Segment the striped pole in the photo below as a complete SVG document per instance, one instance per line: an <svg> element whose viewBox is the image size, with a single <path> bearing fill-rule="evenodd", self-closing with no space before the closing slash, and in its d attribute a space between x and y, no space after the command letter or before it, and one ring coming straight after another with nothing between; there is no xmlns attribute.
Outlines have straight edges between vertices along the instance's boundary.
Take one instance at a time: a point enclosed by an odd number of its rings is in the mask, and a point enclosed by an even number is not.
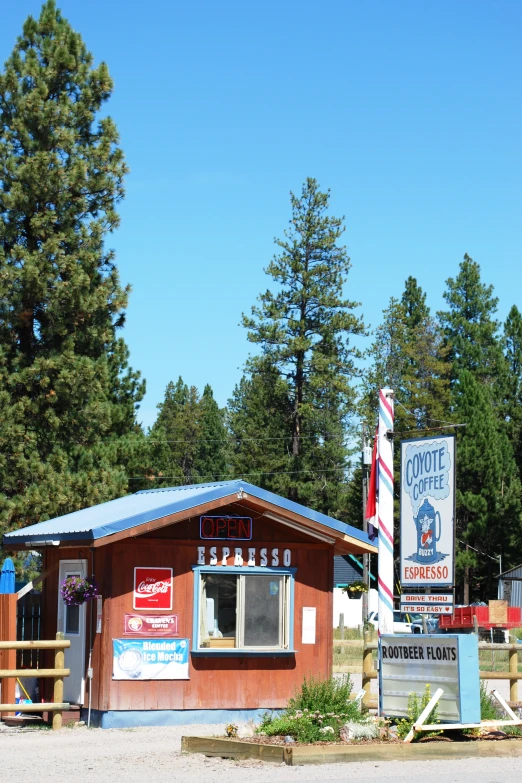
<svg viewBox="0 0 522 783"><path fill-rule="evenodd" d="M378 451L379 456L378 483L378 515L379 537L378 572L378 626L379 634L388 633L393 633L393 596L394 574L393 551L393 463L392 440L388 433L393 431L394 412L393 405L393 392L389 389L380 389L379 394Z"/></svg>

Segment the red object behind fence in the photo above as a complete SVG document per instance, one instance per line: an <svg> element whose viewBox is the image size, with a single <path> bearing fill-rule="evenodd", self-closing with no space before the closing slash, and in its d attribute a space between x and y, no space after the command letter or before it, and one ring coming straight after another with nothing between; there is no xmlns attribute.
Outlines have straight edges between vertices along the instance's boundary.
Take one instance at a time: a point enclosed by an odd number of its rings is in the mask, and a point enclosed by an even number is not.
<svg viewBox="0 0 522 783"><path fill-rule="evenodd" d="M455 607L453 615L449 616L440 616L440 627L445 628L472 628L474 623L473 618L476 615L478 627L488 629L495 628L512 628L521 626L521 607L508 607L508 617L506 623L490 623L489 618L489 607L485 606L464 606L462 607Z"/></svg>

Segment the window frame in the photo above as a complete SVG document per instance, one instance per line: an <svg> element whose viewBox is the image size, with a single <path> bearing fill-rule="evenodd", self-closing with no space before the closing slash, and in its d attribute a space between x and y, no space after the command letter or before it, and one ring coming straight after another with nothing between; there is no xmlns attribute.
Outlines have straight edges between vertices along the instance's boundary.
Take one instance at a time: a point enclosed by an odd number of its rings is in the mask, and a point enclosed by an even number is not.
<svg viewBox="0 0 522 783"><path fill-rule="evenodd" d="M191 654L197 656L229 657L248 656L260 657L291 656L295 654L294 645L294 588L296 567L242 566L207 566L192 566L194 577L193 616L193 629ZM214 574L219 573L239 576L256 575L270 576L271 575L284 576L288 577L288 598L285 609L288 626L288 648L268 647L205 648L199 646L200 618L201 575L209 573ZM238 590L237 608L238 612L238 621L242 623L242 614L245 608L241 606L242 599Z"/></svg>

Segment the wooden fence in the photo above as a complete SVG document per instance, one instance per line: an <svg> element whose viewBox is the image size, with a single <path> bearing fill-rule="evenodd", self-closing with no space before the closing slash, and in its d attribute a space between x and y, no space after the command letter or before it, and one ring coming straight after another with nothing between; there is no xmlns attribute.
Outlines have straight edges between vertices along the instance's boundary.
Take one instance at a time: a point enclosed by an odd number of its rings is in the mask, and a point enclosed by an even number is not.
<svg viewBox="0 0 522 783"><path fill-rule="evenodd" d="M24 713L53 712L52 729L60 729L62 725L62 712L70 709L70 704L63 702L63 678L70 675L70 669L65 669L64 649L70 647L70 641L64 639L63 633L58 633L55 640L23 641L0 641L0 653L11 652L11 664L5 668L0 669L0 680L2 684L2 694L6 699L6 703L0 703L0 716L4 713L20 712ZM14 703L14 685L17 677L32 677L41 678L53 678L54 682L53 702L45 703L18 704ZM55 649L54 667L48 669L40 668L26 669L16 669L16 651L39 649ZM12 681L11 687L4 685ZM12 702L8 703L10 697Z"/></svg>
<svg viewBox="0 0 522 783"><path fill-rule="evenodd" d="M518 704L518 681L522 679L522 672L518 672L518 657L522 650L522 645L510 643L498 643L478 642L479 652L483 650L492 651L507 651L509 660L509 670L497 672L480 670L479 676L481 680L508 680L510 684L510 704ZM366 692L362 702L369 708L377 708L377 701L370 696L370 690L371 680L377 678L378 674L374 666L373 652L378 649L378 644L370 634L365 634L363 645L363 665L362 686Z"/></svg>
<svg viewBox="0 0 522 783"><path fill-rule="evenodd" d="M41 639L41 601L42 597L40 593L33 590L18 598L16 614L16 637L17 641L36 641ZM16 652L17 660L17 668L37 668L40 663L40 653L39 649L34 648L30 650L19 650ZM0 639L7 638L0 636Z"/></svg>

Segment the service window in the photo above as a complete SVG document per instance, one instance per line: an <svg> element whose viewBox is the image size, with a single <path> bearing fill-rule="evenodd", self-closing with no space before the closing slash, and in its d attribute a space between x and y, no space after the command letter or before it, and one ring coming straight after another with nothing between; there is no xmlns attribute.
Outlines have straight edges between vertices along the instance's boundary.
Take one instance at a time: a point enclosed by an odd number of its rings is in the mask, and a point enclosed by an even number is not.
<svg viewBox="0 0 522 783"><path fill-rule="evenodd" d="M292 574L273 571L262 573L235 573L223 572L213 569L197 569L195 585L199 598L197 611L198 623L195 631L194 650L206 650L210 651L239 649L247 651L290 650Z"/></svg>

